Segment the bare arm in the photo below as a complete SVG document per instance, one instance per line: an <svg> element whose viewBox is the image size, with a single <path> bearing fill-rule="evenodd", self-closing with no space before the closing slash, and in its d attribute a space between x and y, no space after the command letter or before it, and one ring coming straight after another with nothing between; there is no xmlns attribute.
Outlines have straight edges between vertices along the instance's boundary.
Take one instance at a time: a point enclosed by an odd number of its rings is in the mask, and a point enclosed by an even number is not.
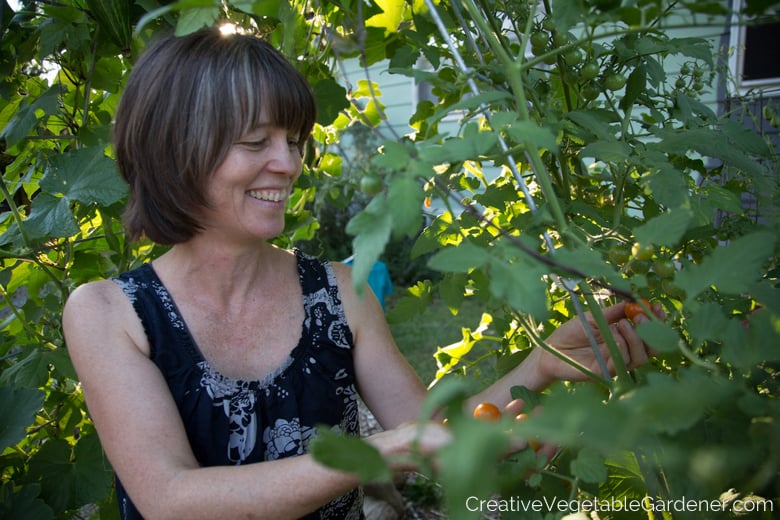
<svg viewBox="0 0 780 520"><path fill-rule="evenodd" d="M391 429L405 422L417 420L427 391L424 385L397 347L392 337L382 308L370 287L366 286L363 295L357 295L353 288L350 268L342 264L333 263L334 269L338 279L339 288L348 322L353 333L355 344L355 366L361 396L384 428Z"/></svg>
<svg viewBox="0 0 780 520"><path fill-rule="evenodd" d="M354 476L325 468L306 455L283 460L238 466L200 468L193 455L179 413L162 376L148 356L148 346L143 328L130 303L118 287L111 282L97 282L82 287L73 293L65 307L63 323L68 349L81 381L88 408L108 457L138 509L146 518L293 518L300 517L355 487L358 482Z"/></svg>

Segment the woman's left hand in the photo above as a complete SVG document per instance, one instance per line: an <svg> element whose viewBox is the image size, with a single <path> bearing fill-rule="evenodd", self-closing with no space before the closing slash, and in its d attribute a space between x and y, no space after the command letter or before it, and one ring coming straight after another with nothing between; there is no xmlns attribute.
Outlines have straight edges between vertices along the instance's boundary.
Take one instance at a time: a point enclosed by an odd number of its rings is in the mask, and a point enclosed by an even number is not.
<svg viewBox="0 0 780 520"><path fill-rule="evenodd" d="M650 319L642 314L634 318L634 325L626 318L625 309L626 301L615 305L602 309L612 335L617 345L626 366L630 369L643 365L655 353L638 335L634 327ZM584 327L582 320L578 317L574 317L555 330L546 340L548 344L594 373L603 375L601 368ZM585 380L589 378L586 374L548 352L544 352L539 362L539 368L547 378L565 380ZM586 317L611 376L615 374L615 364L604 338L590 313L586 313ZM660 304L655 304L650 307L656 317L663 320L666 316Z"/></svg>

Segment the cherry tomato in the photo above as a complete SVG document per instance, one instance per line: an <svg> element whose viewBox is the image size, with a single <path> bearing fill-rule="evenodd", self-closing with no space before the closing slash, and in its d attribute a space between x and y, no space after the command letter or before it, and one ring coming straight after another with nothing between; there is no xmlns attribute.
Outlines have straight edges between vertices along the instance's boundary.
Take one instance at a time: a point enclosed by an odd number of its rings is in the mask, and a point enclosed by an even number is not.
<svg viewBox="0 0 780 520"><path fill-rule="evenodd" d="M533 439L528 439L528 444L530 448L534 451L538 451L541 445L537 440ZM516 415L515 420L516 423L524 421L528 418L528 414L524 413L520 413Z"/></svg>
<svg viewBox="0 0 780 520"><path fill-rule="evenodd" d="M627 247L619 244L615 244L610 247L608 254L609 261L615 264L621 265L626 263L630 258L630 252Z"/></svg>
<svg viewBox="0 0 780 520"><path fill-rule="evenodd" d="M648 260L652 258L654 253L654 246L651 244L644 244L637 242L632 246L632 253L635 259L640 260Z"/></svg>
<svg viewBox="0 0 780 520"><path fill-rule="evenodd" d="M367 195L375 195L381 191L383 186L381 179L374 175L364 175L360 180L360 190Z"/></svg>
<svg viewBox="0 0 780 520"><path fill-rule="evenodd" d="M488 402L484 402L477 405L473 411L473 415L475 419L486 421L495 422L499 421L501 418L501 412L499 408L495 405Z"/></svg>
<svg viewBox="0 0 780 520"><path fill-rule="evenodd" d="M530 35L530 40L532 47L541 48L545 48L549 41L549 37L547 33L543 31L535 31Z"/></svg>
<svg viewBox="0 0 780 520"><path fill-rule="evenodd" d="M625 306L625 314L628 319L634 322L636 318L640 315L647 316L642 306L637 302L628 302ZM640 299L649 309L650 305L648 300L644 299Z"/></svg>
<svg viewBox="0 0 780 520"><path fill-rule="evenodd" d="M599 89L591 85L588 85L583 88L581 92L582 97L586 100L589 101L596 99L600 93Z"/></svg>
<svg viewBox="0 0 780 520"><path fill-rule="evenodd" d="M620 89L624 86L626 82L626 78L623 74L619 73L613 73L606 76L604 80L604 85L607 89L612 91L616 91Z"/></svg>
<svg viewBox="0 0 780 520"><path fill-rule="evenodd" d="M658 274L662 278L669 278L673 276L676 271L676 267L673 261L667 258L668 259L658 259L653 262L652 268L654 272Z"/></svg>
<svg viewBox="0 0 780 520"><path fill-rule="evenodd" d="M599 66L595 61L590 61L585 63L580 70L579 77L581 81L589 81L593 79L598 75L599 71Z"/></svg>
<svg viewBox="0 0 780 520"><path fill-rule="evenodd" d="M569 66L573 67L580 63L583 58L582 53L578 50L574 49L574 50L569 51L564 54L564 62Z"/></svg>

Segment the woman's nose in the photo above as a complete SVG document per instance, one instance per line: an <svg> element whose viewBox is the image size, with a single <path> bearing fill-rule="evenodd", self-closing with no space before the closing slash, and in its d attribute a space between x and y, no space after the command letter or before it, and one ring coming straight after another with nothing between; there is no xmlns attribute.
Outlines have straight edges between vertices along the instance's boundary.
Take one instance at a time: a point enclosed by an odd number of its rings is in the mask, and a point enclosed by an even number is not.
<svg viewBox="0 0 780 520"><path fill-rule="evenodd" d="M286 137L274 139L270 150L271 156L268 163L268 168L275 172L287 174L295 174L299 173L302 165L302 160L299 149L296 145L290 143L288 138Z"/></svg>

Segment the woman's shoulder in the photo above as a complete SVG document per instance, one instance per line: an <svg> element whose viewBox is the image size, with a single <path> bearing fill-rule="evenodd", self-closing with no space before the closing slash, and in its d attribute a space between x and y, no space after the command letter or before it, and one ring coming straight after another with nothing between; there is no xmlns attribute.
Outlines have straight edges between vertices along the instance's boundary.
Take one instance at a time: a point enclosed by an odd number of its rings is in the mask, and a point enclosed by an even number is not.
<svg viewBox="0 0 780 520"><path fill-rule="evenodd" d="M63 327L67 337L112 337L118 335L129 335L137 345L143 344L143 329L138 319L132 304L123 292L121 287L111 279L104 279L88 282L79 286L70 294L65 303L62 316Z"/></svg>

